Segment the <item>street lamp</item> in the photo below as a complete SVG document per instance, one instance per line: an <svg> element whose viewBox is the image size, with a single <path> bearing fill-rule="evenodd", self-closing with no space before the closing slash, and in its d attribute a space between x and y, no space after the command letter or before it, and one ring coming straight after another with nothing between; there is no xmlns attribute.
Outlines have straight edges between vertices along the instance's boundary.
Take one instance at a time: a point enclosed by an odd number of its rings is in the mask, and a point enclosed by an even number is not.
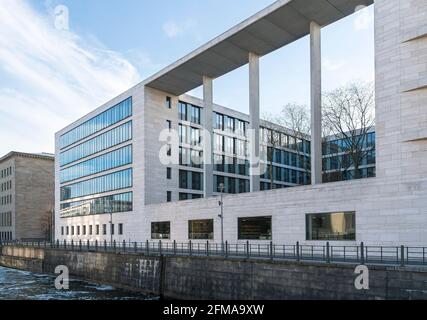
<svg viewBox="0 0 427 320"><path fill-rule="evenodd" d="M221 213L219 216L219 217L221 220L221 243L222 253L224 253L224 219L223 204L223 200L224 184L222 183L219 185L220 193L221 191L219 205L221 209Z"/></svg>

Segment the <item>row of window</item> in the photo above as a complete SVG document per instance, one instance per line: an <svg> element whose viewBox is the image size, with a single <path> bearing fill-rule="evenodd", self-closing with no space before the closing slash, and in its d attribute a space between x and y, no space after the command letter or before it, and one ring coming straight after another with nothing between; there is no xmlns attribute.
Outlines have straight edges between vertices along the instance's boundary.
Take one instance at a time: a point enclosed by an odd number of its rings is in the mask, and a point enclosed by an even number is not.
<svg viewBox="0 0 427 320"><path fill-rule="evenodd" d="M360 179L371 178L376 177L376 167L370 167L366 168L363 168L358 170L358 175L356 178L356 171L354 170L338 170L330 172L324 173L323 174L323 180L325 183L328 182L346 181L349 180Z"/></svg>
<svg viewBox="0 0 427 320"><path fill-rule="evenodd" d="M323 155L327 155L345 152L349 151L352 145L348 138L346 139L339 139L322 143L323 149ZM357 140L362 148L375 148L376 133L372 132L365 135L355 136L351 136Z"/></svg>
<svg viewBox="0 0 427 320"><path fill-rule="evenodd" d="M4 213L0 213L0 227L11 227L12 225L12 212L2 212Z"/></svg>
<svg viewBox="0 0 427 320"><path fill-rule="evenodd" d="M13 240L12 237L12 232L0 232L0 240L5 241L9 241Z"/></svg>
<svg viewBox="0 0 427 320"><path fill-rule="evenodd" d="M132 145L130 145L125 147L100 156L80 163L71 167L69 167L60 171L60 182L63 183L67 182L102 172L133 163L132 162Z"/></svg>
<svg viewBox="0 0 427 320"><path fill-rule="evenodd" d="M64 134L60 138L60 149L64 148L70 145L106 128L127 118L132 115L132 99L131 97L111 108L100 114L80 125L76 128Z"/></svg>
<svg viewBox="0 0 427 320"><path fill-rule="evenodd" d="M133 205L132 196L132 192L126 193L96 198L83 201L80 201L62 204L60 208L61 209L60 214L62 218L69 217L103 214L107 213L111 213L128 212L132 211Z"/></svg>
<svg viewBox="0 0 427 320"><path fill-rule="evenodd" d="M12 195L8 195L0 197L1 201L0 200L1 205L7 205L12 203Z"/></svg>
<svg viewBox="0 0 427 320"><path fill-rule="evenodd" d="M309 184L310 180L310 174L307 172L289 169L281 167L273 166L271 171L271 165L267 165L265 168L265 172L261 175L261 179L266 179L271 180L271 175L273 176L273 180L279 182L295 184L301 185L305 185Z"/></svg>
<svg viewBox="0 0 427 320"><path fill-rule="evenodd" d="M306 241L352 241L356 240L356 216L355 212L338 212L334 213L310 214L306 215ZM238 218L238 240L272 240L273 236L272 231L272 217L245 217L243 218ZM192 220L188 221L188 240L214 240L214 219L207 219L205 220ZM162 222L151 222L151 238L154 240L164 239L171 240L171 221L164 221Z"/></svg>
<svg viewBox="0 0 427 320"><path fill-rule="evenodd" d="M0 184L1 186L1 192L5 191L13 189L12 188L12 182L11 180Z"/></svg>
<svg viewBox="0 0 427 320"><path fill-rule="evenodd" d="M311 146L310 141L283 133L267 128L260 128L260 139L264 144L272 146L276 148L284 148L308 154L311 152Z"/></svg>
<svg viewBox="0 0 427 320"><path fill-rule="evenodd" d="M11 175L12 173L12 167L7 167L7 168L0 170L0 178L5 178Z"/></svg>
<svg viewBox="0 0 427 320"><path fill-rule="evenodd" d="M181 170L179 170L179 188L182 189L189 189L193 190L202 191L203 189L203 177L202 173L189 171Z"/></svg>
<svg viewBox="0 0 427 320"><path fill-rule="evenodd" d="M180 101L178 106L179 112L179 119L183 121L187 121L196 124L201 124L201 108L184 102Z"/></svg>
<svg viewBox="0 0 427 320"><path fill-rule="evenodd" d="M179 124L179 133L180 143L184 144L188 144L194 146L200 146L202 141L201 142L201 138L200 129Z"/></svg>
<svg viewBox="0 0 427 320"><path fill-rule="evenodd" d="M132 187L132 169L129 169L117 172L106 175L67 186L61 187L61 201L64 201L76 198L81 197L92 195L100 193L114 191Z"/></svg>
<svg viewBox="0 0 427 320"><path fill-rule="evenodd" d="M215 112L213 118L213 127L214 129L234 134L244 137L246 136L246 131L248 124L247 122L225 115Z"/></svg>
<svg viewBox="0 0 427 320"><path fill-rule="evenodd" d="M82 236L90 235L88 236L95 235L107 235L107 224L104 224L100 225L91 225L85 226L87 225L77 226L65 226L67 227L62 226L61 229L61 235L64 236L64 235L69 236L69 235L73 236L78 235L76 236L84 235ZM118 235L123 235L124 231L122 222L118 224L118 229L117 231ZM110 224L110 235L114 235L115 233L115 224Z"/></svg>
<svg viewBox="0 0 427 320"><path fill-rule="evenodd" d="M60 154L60 165L63 166L110 148L130 140L132 137L132 123L131 121L100 135L93 138L64 152Z"/></svg>
<svg viewBox="0 0 427 320"><path fill-rule="evenodd" d="M337 170L341 168L347 168L354 167L354 161L350 154L342 154L344 155L325 157L323 159L323 171ZM366 154L360 155L360 161L359 166L372 165L376 165L376 154L375 150L371 150L366 152Z"/></svg>
<svg viewBox="0 0 427 320"><path fill-rule="evenodd" d="M272 240L272 217L251 217L249 218L238 218L238 240ZM207 219L203 220L188 220L188 240L214 240L214 219ZM151 239L156 240L162 239L171 240L171 224L170 220L165 222L151 222Z"/></svg>
<svg viewBox="0 0 427 320"><path fill-rule="evenodd" d="M183 147L179 147L179 164L182 166L186 166L196 168L202 168L203 164L203 152L199 150L195 150Z"/></svg>
<svg viewBox="0 0 427 320"><path fill-rule="evenodd" d="M222 152L235 155L242 157L247 157L249 154L249 144L247 141L236 138L225 136L220 134L214 133L213 136L213 150L218 152Z"/></svg>

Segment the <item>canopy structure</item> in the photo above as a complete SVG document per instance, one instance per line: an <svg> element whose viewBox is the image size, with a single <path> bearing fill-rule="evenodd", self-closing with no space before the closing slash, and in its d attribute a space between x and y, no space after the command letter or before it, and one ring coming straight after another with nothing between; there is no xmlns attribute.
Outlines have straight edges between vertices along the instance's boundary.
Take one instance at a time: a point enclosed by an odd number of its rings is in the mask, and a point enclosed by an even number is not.
<svg viewBox="0 0 427 320"><path fill-rule="evenodd" d="M178 96L202 85L204 76L212 78L217 78L248 63L249 59L249 53L254 53L259 56L263 56L310 34L310 23L314 22L323 27L341 19L355 12L358 7L371 5L374 0L280 0L194 51L144 81L147 86L167 92Z"/></svg>

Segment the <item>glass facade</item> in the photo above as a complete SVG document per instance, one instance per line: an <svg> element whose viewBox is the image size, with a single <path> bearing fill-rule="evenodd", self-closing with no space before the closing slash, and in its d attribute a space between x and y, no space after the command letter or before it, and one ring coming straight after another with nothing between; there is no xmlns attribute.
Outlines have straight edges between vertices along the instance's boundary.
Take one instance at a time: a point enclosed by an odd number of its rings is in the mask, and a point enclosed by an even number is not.
<svg viewBox="0 0 427 320"><path fill-rule="evenodd" d="M91 119L74 129L66 133L60 137L60 149L64 148L91 135L104 129L129 117L132 115L132 98L130 97L117 105L113 107Z"/></svg>
<svg viewBox="0 0 427 320"><path fill-rule="evenodd" d="M376 176L376 156L375 141L376 139L375 132L371 132L364 137L360 136L357 137L363 147L357 149L360 156L360 161L357 175L353 161L353 157L350 156L351 151L355 149L348 141L348 139L337 139L329 141L323 143L323 169L324 173L323 178L324 182L330 182L356 179L356 177L361 178L370 178Z"/></svg>
<svg viewBox="0 0 427 320"><path fill-rule="evenodd" d="M119 149L98 157L80 163L71 167L64 169L60 171L60 182L64 183L98 173L116 168L133 163L132 162L132 144L123 148Z"/></svg>
<svg viewBox="0 0 427 320"><path fill-rule="evenodd" d="M84 158L102 151L128 141L132 138L132 123L131 121L109 131L90 140L74 147L60 154L60 166L64 166L73 162Z"/></svg>
<svg viewBox="0 0 427 320"><path fill-rule="evenodd" d="M307 214L306 218L306 231L307 235L306 237L308 241L313 240L335 241L348 240L356 240L356 212L339 212L337 213Z"/></svg>
<svg viewBox="0 0 427 320"><path fill-rule="evenodd" d="M74 184L66 186L61 187L61 201L64 201L72 199L96 194L106 192L128 188L132 187L132 169L128 169L99 177Z"/></svg>
<svg viewBox="0 0 427 320"><path fill-rule="evenodd" d="M200 125L201 123L201 108L185 102L179 101L179 119L183 121L187 121L196 124Z"/></svg>

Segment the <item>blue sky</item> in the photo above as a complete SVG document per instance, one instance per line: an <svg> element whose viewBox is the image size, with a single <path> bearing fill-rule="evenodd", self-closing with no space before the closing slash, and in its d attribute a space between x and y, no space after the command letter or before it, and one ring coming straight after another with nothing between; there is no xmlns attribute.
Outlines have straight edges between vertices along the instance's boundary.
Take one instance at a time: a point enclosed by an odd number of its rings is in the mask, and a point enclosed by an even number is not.
<svg viewBox="0 0 427 320"><path fill-rule="evenodd" d="M0 155L13 150L28 152L54 152L54 133L113 97L183 56L253 14L274 2L274 0L159 0L155 1L141 0L0 0ZM373 7L369 7L322 30L323 44L323 88L329 90L353 80L374 81ZM282 106L289 102L309 104L309 39L306 37L261 59L261 101L263 113L278 113ZM243 112L248 111L248 67L243 67L214 81L215 102ZM69 19L68 30L58 29L55 11L58 5L63 5L68 9ZM200 96L200 88L191 93Z"/></svg>

